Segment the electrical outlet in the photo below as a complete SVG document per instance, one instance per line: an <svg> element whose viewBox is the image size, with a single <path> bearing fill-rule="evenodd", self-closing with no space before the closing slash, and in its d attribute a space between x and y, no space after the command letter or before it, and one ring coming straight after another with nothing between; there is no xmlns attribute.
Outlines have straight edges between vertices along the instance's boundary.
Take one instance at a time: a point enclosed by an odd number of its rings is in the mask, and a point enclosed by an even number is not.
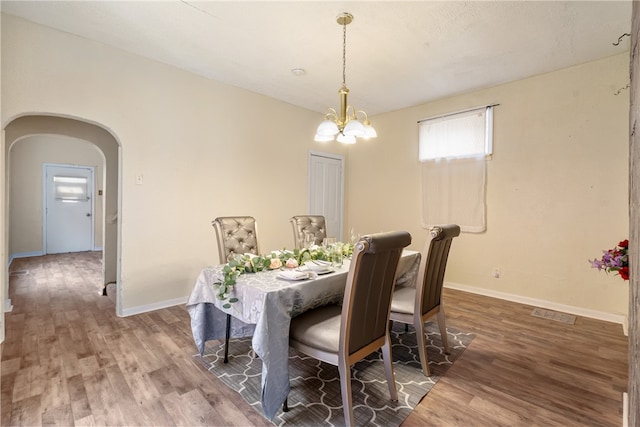
<svg viewBox="0 0 640 427"><path fill-rule="evenodd" d="M499 278L501 274L500 268L494 268L493 275L494 278Z"/></svg>

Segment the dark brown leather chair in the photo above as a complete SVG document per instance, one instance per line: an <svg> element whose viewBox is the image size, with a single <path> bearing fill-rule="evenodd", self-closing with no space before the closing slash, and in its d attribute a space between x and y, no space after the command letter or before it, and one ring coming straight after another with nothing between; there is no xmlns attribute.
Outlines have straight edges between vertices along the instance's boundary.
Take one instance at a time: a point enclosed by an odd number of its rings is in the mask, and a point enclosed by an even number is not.
<svg viewBox="0 0 640 427"><path fill-rule="evenodd" d="M327 237L325 216L320 215L298 215L289 219L292 225L294 237L294 247L297 249L303 249L304 243L305 233L312 233L315 237L315 245L321 245L325 237Z"/></svg>
<svg viewBox="0 0 640 427"><path fill-rule="evenodd" d="M248 216L238 216L236 217L218 217L213 220L212 224L216 232L220 264L226 264L233 256L248 253L259 255L256 220L252 217ZM224 357L224 363L228 363L228 347L230 335L231 321L231 315L227 313L226 320L226 327Z"/></svg>
<svg viewBox="0 0 640 427"><path fill-rule="evenodd" d="M392 362L391 345L388 324L391 298L395 284L398 263L403 249L411 243L411 236L407 231L376 234L362 237L355 246L351 261L342 305L329 305L314 309L292 319L290 329L290 345L298 351L328 363L338 366L346 425L354 425L352 403L350 366L382 347L386 377L391 397L394 401L398 399Z"/></svg>
<svg viewBox="0 0 640 427"><path fill-rule="evenodd" d="M425 245L420 263L415 287L399 287L395 289L391 305L390 320L413 325L416 332L416 339L423 372L425 376L430 376L426 346L426 341L424 325L429 318L437 314L441 337L446 353L449 354L449 349L445 321L445 312L441 300L445 271L452 240L460 234L460 226L453 224L430 228L430 236Z"/></svg>

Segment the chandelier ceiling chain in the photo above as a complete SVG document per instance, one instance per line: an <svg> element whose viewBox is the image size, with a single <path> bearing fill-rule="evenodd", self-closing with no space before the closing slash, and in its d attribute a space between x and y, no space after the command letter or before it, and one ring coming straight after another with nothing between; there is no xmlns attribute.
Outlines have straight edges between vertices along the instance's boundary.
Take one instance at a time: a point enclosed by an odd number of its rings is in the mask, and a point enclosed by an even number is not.
<svg viewBox="0 0 640 427"><path fill-rule="evenodd" d="M340 98L340 110L339 114L334 108L328 108L328 112L325 114L323 122L318 127L314 140L320 142L336 140L343 143L352 144L356 143L356 137L360 137L366 139L378 136L375 130L371 125L365 112L361 110L356 110L353 106L348 105L347 98L349 90L346 86L346 26L353 21L353 17L351 14L345 12L337 16L337 23L343 27L342 82L342 86L338 91Z"/></svg>
<svg viewBox="0 0 640 427"><path fill-rule="evenodd" d="M343 22L342 27L343 25L343 47L342 66L342 85L346 87L346 28L347 22Z"/></svg>

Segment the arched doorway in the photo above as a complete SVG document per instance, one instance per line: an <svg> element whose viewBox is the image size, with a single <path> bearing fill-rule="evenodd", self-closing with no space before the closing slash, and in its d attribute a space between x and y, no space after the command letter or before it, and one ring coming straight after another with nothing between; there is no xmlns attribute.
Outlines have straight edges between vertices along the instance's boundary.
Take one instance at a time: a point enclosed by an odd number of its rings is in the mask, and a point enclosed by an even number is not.
<svg viewBox="0 0 640 427"><path fill-rule="evenodd" d="M117 221L119 209L120 197L119 173L120 167L120 146L113 134L101 126L82 119L48 115L23 115L8 122L4 128L4 155L5 187L2 191L4 195L5 221L4 228L10 236L12 231L8 228L9 220L9 190L11 186L9 171L11 167L10 161L10 150L13 144L27 137L37 135L55 135L73 138L93 144L104 156L104 192L102 222L103 252L103 283L106 289L107 284L116 283L116 314L121 315L121 298L119 274L120 228ZM3 291L3 303L8 300L8 279L6 279ZM5 252L8 246L6 238ZM5 275L9 274L5 269Z"/></svg>

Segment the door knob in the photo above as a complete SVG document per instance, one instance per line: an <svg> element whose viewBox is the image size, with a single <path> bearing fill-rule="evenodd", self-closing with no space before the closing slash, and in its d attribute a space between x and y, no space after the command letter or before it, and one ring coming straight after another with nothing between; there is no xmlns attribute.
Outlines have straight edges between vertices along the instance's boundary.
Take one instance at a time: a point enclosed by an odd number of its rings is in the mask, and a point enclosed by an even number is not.
<svg viewBox="0 0 640 427"><path fill-rule="evenodd" d="M89 217L91 216L91 213L87 213L86 216Z"/></svg>

